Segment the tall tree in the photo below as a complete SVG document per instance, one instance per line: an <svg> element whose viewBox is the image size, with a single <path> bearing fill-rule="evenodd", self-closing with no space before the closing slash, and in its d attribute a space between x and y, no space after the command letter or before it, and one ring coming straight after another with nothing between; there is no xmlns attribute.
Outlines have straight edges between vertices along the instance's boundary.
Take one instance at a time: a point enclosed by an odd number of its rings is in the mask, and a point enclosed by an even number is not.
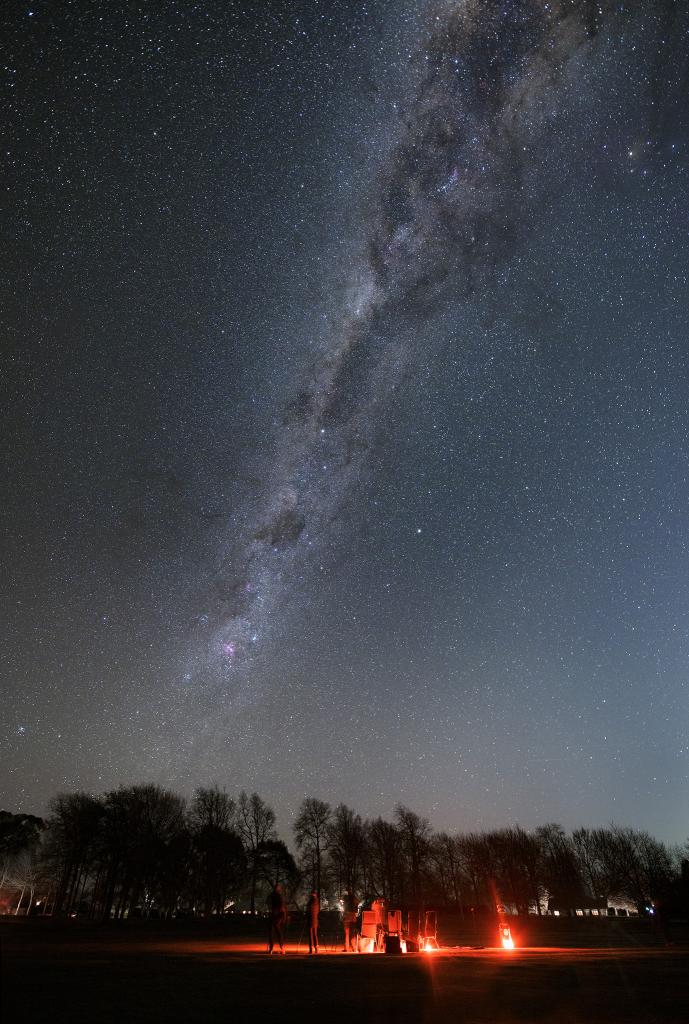
<svg viewBox="0 0 689 1024"><path fill-rule="evenodd" d="M275 813L255 791L250 797L243 790L239 797L237 808L237 827L242 840L247 857L250 875L250 908L253 915L256 911L256 894L260 868L259 846L269 840L276 839L275 824Z"/></svg>
<svg viewBox="0 0 689 1024"><path fill-rule="evenodd" d="M431 838L429 849L429 857L435 869L435 876L443 901L458 907L463 917L463 902L462 895L464 883L461 867L462 862L458 836L452 836L445 832L435 833Z"/></svg>
<svg viewBox="0 0 689 1024"><path fill-rule="evenodd" d="M103 843L107 869L104 884L101 907L103 917L121 917L136 910L146 915L161 888L161 875L170 859L179 845L179 837L186 829L185 801L175 793L151 784L120 788L105 795L105 812L103 824ZM180 891L184 886L185 880L179 876L176 883Z"/></svg>
<svg viewBox="0 0 689 1024"><path fill-rule="evenodd" d="M23 912L28 915L33 905L37 885L44 881L43 867L37 846L30 846L21 850L12 861L8 875L3 880L4 884L10 891L14 890L14 897L17 901L14 912L15 916L19 915L26 895L27 899Z"/></svg>
<svg viewBox="0 0 689 1024"><path fill-rule="evenodd" d="M40 843L42 834L46 826L43 819L29 814L15 814L5 811L0 811L0 889L3 887L17 860L25 854L35 850Z"/></svg>
<svg viewBox="0 0 689 1024"><path fill-rule="evenodd" d="M515 904L519 914L527 914L531 905L535 904L539 917L541 913L541 898L543 894L543 866L542 849L538 837L518 826L502 829L492 835L495 836L500 868L498 881L504 898Z"/></svg>
<svg viewBox="0 0 689 1024"><path fill-rule="evenodd" d="M410 882L411 894L412 901L417 904L423 902L424 895L423 874L429 854L431 831L429 820L421 817L402 804L398 804L395 809L395 816L402 847L406 857L407 870Z"/></svg>
<svg viewBox="0 0 689 1024"><path fill-rule="evenodd" d="M196 789L189 811L191 838L197 869L194 876L195 888L200 892L206 918L215 914L222 914L229 899L237 896L246 872L246 857L241 839L235 828L236 818L236 804L225 791L214 787Z"/></svg>
<svg viewBox="0 0 689 1024"><path fill-rule="evenodd" d="M353 894L357 892L361 883L361 871L365 850L365 830L360 816L344 804L340 804L335 809L328 825L326 836L329 860L334 877L337 893L347 890Z"/></svg>
<svg viewBox="0 0 689 1024"><path fill-rule="evenodd" d="M85 897L87 886L95 883L102 850L102 828L105 812L103 799L84 792L59 794L51 801L45 854L56 880L54 911L56 915L70 915Z"/></svg>
<svg viewBox="0 0 689 1024"><path fill-rule="evenodd" d="M380 817L367 822L365 826L368 866L368 881L372 894L377 895L389 900L404 899L404 861L401 850L399 830L393 824Z"/></svg>
<svg viewBox="0 0 689 1024"><path fill-rule="evenodd" d="M458 849L462 864L462 872L468 880L472 906L476 907L486 902L491 903L492 897L490 885L496 870L493 851L484 833L473 833L461 834L458 838Z"/></svg>
<svg viewBox="0 0 689 1024"><path fill-rule="evenodd" d="M310 873L312 886L321 897L323 857L327 841L328 828L332 815L331 806L327 803L312 797L306 797L301 804L293 828L296 844L302 856L302 864Z"/></svg>
<svg viewBox="0 0 689 1024"><path fill-rule="evenodd" d="M626 869L624 861L624 852L617 843L613 829L594 829L580 828L572 832L572 840L581 874L590 897L608 901L611 896L622 893L626 875Z"/></svg>
<svg viewBox="0 0 689 1024"><path fill-rule="evenodd" d="M543 882L550 901L561 907L574 908L581 900L584 888L573 842L560 825L555 823L549 823L536 829L536 834L541 846L543 862Z"/></svg>
<svg viewBox="0 0 689 1024"><path fill-rule="evenodd" d="M646 906L657 900L661 900L669 892L674 872L671 854L665 846L646 832L629 828L612 827L609 831L611 839L617 849L617 862L621 865L623 874L621 893L634 902L639 913L643 913Z"/></svg>

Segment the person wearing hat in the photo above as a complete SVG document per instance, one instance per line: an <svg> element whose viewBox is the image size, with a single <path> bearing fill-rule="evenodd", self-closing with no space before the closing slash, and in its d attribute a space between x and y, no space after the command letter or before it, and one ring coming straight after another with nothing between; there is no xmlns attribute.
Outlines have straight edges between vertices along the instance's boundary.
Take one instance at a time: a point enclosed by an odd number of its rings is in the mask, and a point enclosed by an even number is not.
<svg viewBox="0 0 689 1024"><path fill-rule="evenodd" d="M308 898L306 909L306 916L309 929L309 954L318 953L318 934L320 905L317 891L313 890Z"/></svg>

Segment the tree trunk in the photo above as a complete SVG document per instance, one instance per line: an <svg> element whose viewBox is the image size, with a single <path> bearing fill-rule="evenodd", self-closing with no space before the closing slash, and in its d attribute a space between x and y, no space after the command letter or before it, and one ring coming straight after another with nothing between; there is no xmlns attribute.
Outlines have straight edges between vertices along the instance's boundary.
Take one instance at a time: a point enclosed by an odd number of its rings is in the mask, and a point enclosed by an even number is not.
<svg viewBox="0 0 689 1024"><path fill-rule="evenodd" d="M14 916L18 916L21 905L24 895L26 887L27 886L23 885L21 891L20 897L16 907Z"/></svg>

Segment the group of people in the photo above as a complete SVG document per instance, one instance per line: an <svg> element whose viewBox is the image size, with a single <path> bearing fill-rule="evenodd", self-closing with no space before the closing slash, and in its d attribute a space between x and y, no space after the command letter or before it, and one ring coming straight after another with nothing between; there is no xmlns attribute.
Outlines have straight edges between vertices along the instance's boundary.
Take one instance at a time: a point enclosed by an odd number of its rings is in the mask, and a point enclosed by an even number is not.
<svg viewBox="0 0 689 1024"><path fill-rule="evenodd" d="M286 903L280 883L276 883L268 898L270 928L268 950L269 954L273 953L276 945L279 946L280 953L284 955L284 931L288 916ZM344 952L357 952L358 931L357 924L357 913L358 905L355 897L348 889L342 896L342 916L344 935ZM309 955L318 953L318 939L320 903L317 891L313 889L307 901L305 913L309 936Z"/></svg>

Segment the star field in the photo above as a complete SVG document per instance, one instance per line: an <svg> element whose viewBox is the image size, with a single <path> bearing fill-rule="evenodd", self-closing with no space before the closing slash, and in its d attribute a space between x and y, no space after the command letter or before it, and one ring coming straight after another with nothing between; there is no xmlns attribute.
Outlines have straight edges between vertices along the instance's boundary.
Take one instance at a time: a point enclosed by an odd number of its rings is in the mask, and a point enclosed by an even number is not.
<svg viewBox="0 0 689 1024"><path fill-rule="evenodd" d="M560 821L566 828L618 821L678 842L687 836L689 744L688 356L689 157L686 107L689 13L686 3L341 2L10 5L3 17L5 107L1 326L7 399L2 764L4 806L40 813L56 791L152 780L186 792L214 780L231 791L256 789L276 808L282 828L305 794L350 804L364 814L386 813L400 800L448 830Z"/></svg>

